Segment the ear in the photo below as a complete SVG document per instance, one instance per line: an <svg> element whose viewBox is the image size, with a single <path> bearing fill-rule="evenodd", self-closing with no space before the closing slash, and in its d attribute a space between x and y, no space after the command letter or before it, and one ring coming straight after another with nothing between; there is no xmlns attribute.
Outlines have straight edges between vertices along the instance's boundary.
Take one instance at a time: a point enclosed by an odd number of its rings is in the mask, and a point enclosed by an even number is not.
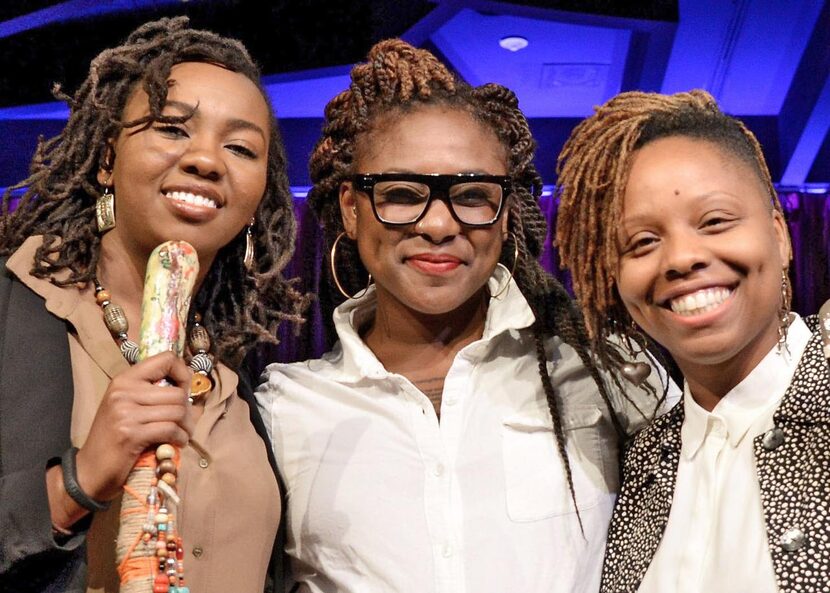
<svg viewBox="0 0 830 593"><path fill-rule="evenodd" d="M781 260L786 268L792 259L792 252L790 238L786 222L781 212L773 209L772 218L773 229Z"/></svg>
<svg viewBox="0 0 830 593"><path fill-rule="evenodd" d="M357 206L356 193L351 182L342 182L339 189L339 199L341 216L345 231L348 237L353 240L356 240L357 234Z"/></svg>
<svg viewBox="0 0 830 593"><path fill-rule="evenodd" d="M106 186L110 185L111 181L115 158L114 143L111 138L107 143L97 174L97 181L102 186Z"/></svg>

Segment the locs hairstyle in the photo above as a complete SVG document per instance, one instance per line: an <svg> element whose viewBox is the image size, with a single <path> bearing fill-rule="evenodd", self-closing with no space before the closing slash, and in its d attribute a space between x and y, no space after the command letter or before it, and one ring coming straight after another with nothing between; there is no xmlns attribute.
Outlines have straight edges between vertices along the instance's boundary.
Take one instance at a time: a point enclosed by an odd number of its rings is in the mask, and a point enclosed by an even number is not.
<svg viewBox="0 0 830 593"><path fill-rule="evenodd" d="M575 349L595 380L609 409L612 421L620 434L625 434L613 410L606 387L587 348L588 340L579 315L566 290L537 263L548 230L538 202L542 187L541 178L532 162L535 146L527 121L518 106L518 100L512 91L495 83L474 88L457 78L429 52L412 46L401 40L394 39L378 43L369 52L367 61L352 68L350 88L336 96L326 107L323 133L314 150L309 164L313 186L309 194L309 203L323 225L326 242L330 246L343 229L338 197L339 186L354 170L356 147L373 132L381 130L391 118L427 106L439 106L463 111L494 132L504 147L513 186L508 208L510 238L503 246L501 262L510 269L513 265L515 239L519 254L513 276L538 319L533 327L540 376L552 417L557 446L563 460L570 490L575 503L572 478L559 411L560 405L548 374L544 338L556 334ZM344 252L337 274L352 291L366 285L366 275L354 244L342 240ZM334 306L340 299L329 283L328 294L320 297Z"/></svg>
<svg viewBox="0 0 830 593"><path fill-rule="evenodd" d="M57 84L53 93L70 105L70 117L63 131L54 138L40 141L30 166L31 176L10 187L4 195L0 227L0 254L10 254L30 235L43 235L44 243L37 251L31 274L63 285L92 280L100 253L100 239L95 226L95 201L102 189L95 178L99 168L111 169L113 156L108 144L122 129L147 127L157 122L180 123L192 116L162 116L167 94L167 82L172 66L184 62L210 62L242 74L255 83L269 103L259 81L260 73L242 43L207 31L190 29L186 16L149 22L133 32L122 45L103 51L91 62L89 73L73 97L64 94ZM256 213L253 234L257 258L252 272L246 272L242 263L245 246L245 230L218 253L193 306L203 314L203 322L213 336L216 356L235 364L257 340L274 342L280 321L300 322L306 300L280 273L293 251L295 228L292 199L285 170L285 152L272 111L270 130L266 191ZM140 85L149 95L150 115L128 123L120 119L128 97ZM10 213L11 191L26 188L16 210ZM70 273L58 281L55 276L66 269Z"/></svg>
<svg viewBox="0 0 830 593"><path fill-rule="evenodd" d="M615 278L619 255L616 238L617 222L621 217L623 199L633 157L638 149L659 138L682 136L711 142L749 165L768 194L771 208L782 210L758 141L742 122L723 113L711 95L700 89L672 95L637 92L622 93L596 109L596 113L576 126L566 143L558 161L558 193L560 200L557 224L557 242L563 263L572 273L574 291L581 305L593 348L603 362L618 360L619 352L609 347L607 338L613 334L622 335L628 343L644 349L648 338L632 330L632 321L618 295Z"/></svg>

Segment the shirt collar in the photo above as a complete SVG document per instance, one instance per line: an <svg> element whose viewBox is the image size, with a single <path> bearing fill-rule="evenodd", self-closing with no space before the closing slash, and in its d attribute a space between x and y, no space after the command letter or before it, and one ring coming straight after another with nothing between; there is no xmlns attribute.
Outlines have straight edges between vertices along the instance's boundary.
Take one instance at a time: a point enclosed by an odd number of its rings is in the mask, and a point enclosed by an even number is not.
<svg viewBox="0 0 830 593"><path fill-rule="evenodd" d="M339 342L328 356L335 359L341 357L340 364L344 372L346 380L358 381L364 378L382 379L388 376L388 372L374 354L366 345L359 334L359 329L373 318L377 304L377 298L373 284L360 299L349 299L335 309L333 319ZM529 327L535 321L535 317L527 301L507 269L498 265L487 282L491 294L498 294L500 289L508 283L504 291L496 297L490 297L482 338L474 344L488 342L503 332Z"/></svg>
<svg viewBox="0 0 830 593"><path fill-rule="evenodd" d="M753 370L737 385L724 396L710 413L693 400L687 382L684 386L684 396L683 401L685 417L682 429L682 454L688 459L692 459L702 445L712 425L721 423L725 426L727 439L733 448L738 446L753 423L772 407L776 407L785 394L803 352L811 337L811 332L799 315L793 313L793 320L787 331L787 347L780 352L776 344Z"/></svg>

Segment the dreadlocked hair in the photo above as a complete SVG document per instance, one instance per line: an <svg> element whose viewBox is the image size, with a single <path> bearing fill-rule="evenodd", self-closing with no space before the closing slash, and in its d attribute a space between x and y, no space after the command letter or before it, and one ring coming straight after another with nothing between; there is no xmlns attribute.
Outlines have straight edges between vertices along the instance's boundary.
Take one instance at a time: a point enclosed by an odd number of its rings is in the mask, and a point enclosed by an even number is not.
<svg viewBox="0 0 830 593"><path fill-rule="evenodd" d="M241 264L245 248L245 230L219 251L194 302L213 338L215 356L234 365L257 340L276 342L276 331L281 321L301 322L306 300L280 273L292 255L295 233L292 198L285 169L285 153L274 115L259 80L259 70L242 44L208 31L189 29L187 16L149 22L133 32L122 45L101 52L91 63L88 75L72 98L55 86L53 94L70 105L69 121L59 135L48 140L40 139L30 167L29 177L9 187L3 196L0 217L0 256L13 252L30 236L43 235L43 244L37 249L31 274L59 285L89 282L94 276L100 253L101 238L95 226L95 201L101 190L96 178L99 169L111 170L113 155L108 143L124 129L148 127L154 123L181 123L193 115L163 116L171 68L181 62L209 62L243 75L256 84L269 106L270 128L266 190L256 212L252 233L257 259L250 273ZM127 123L120 119L127 100L139 86L149 95L149 115ZM25 188L17 208L10 212L11 192Z"/></svg>
<svg viewBox="0 0 830 593"><path fill-rule="evenodd" d="M700 89L672 95L638 92L621 93L596 109L596 113L576 126L560 154L557 166L559 207L556 239L563 265L571 270L574 291L581 306L593 349L603 364L618 364L620 353L608 341L609 336L619 335L628 347L642 350L652 345L645 335L632 329L633 321L619 298L615 278L619 257L616 234L622 213L623 198L634 155L638 149L659 138L681 136L711 142L750 165L768 193L771 207L782 212L759 142L742 122L721 112L712 96Z"/></svg>
<svg viewBox="0 0 830 593"><path fill-rule="evenodd" d="M617 431L625 434L613 409L607 388L588 349L588 338L580 316L565 288L538 263L547 232L547 224L538 202L542 188L541 178L533 163L535 144L526 119L518 107L518 100L513 92L497 84L488 84L474 88L457 78L428 51L415 48L400 39L379 42L369 52L367 61L352 68L350 88L336 96L326 107L324 131L310 158L310 171L313 185L307 200L324 228L324 237L328 246L344 231L338 198L340 185L355 171L355 154L360 143L395 117L418 109L438 107L463 111L492 131L505 149L513 188L509 197L509 238L503 245L500 261L509 269L536 316L533 328L540 377L552 418L557 447L560 452L574 506L576 499L560 414L560 404L549 375L544 339L556 335L575 349L596 382ZM366 286L367 276L354 242L340 241L342 252L338 260L338 278L351 294ZM343 300L333 287L329 269L327 293L321 296L321 302L332 309Z"/></svg>

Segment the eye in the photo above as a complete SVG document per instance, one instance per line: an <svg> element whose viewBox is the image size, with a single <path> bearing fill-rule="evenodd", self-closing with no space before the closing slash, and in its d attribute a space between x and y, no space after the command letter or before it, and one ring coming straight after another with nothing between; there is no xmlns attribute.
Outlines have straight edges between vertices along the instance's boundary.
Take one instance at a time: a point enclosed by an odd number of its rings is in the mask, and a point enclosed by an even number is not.
<svg viewBox="0 0 830 593"><path fill-rule="evenodd" d="M659 244L659 239L656 235L641 233L631 238L625 247L624 254L630 255L637 257L645 255L651 252Z"/></svg>
<svg viewBox="0 0 830 593"><path fill-rule="evenodd" d="M383 202L406 205L422 203L426 199L428 190L424 191L412 186L401 185L381 187L376 186L376 191Z"/></svg>
<svg viewBox="0 0 830 593"><path fill-rule="evenodd" d="M169 124L163 124L153 127L156 131L165 136L172 138L187 138L188 136L187 131L183 127L175 125Z"/></svg>
<svg viewBox="0 0 830 593"><path fill-rule="evenodd" d="M226 146L227 149L234 153L249 159L254 159L258 156L256 152L246 146L239 144L231 144Z"/></svg>
<svg viewBox="0 0 830 593"><path fill-rule="evenodd" d="M703 218L700 225L705 230L717 231L729 229L736 220L733 216L727 215L723 213L712 213Z"/></svg>
<svg viewBox="0 0 830 593"><path fill-rule="evenodd" d="M491 200L488 194L483 190L476 188L472 188L470 189L466 189L459 193L452 196L453 203L463 206L472 207L477 207L489 205Z"/></svg>

